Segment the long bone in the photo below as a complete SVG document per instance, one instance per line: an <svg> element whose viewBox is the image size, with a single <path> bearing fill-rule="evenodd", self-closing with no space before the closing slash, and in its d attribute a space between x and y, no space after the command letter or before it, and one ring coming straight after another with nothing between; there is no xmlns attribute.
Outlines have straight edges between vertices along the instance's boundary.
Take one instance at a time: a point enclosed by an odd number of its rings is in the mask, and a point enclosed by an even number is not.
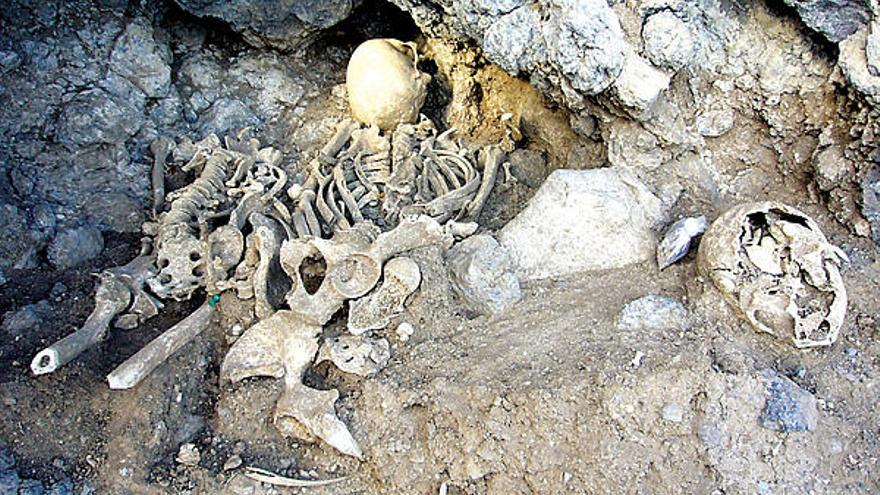
<svg viewBox="0 0 880 495"><path fill-rule="evenodd" d="M107 377L108 383L111 389L127 389L133 387L178 350L197 336L209 325L215 312L214 306L206 302L194 312L167 330L117 367Z"/></svg>
<svg viewBox="0 0 880 495"><path fill-rule="evenodd" d="M103 340L114 317L128 308L136 320L148 318L158 313L161 304L144 292L142 287L146 278L155 273L153 256L146 254L146 246L140 255L124 266L111 268L101 273L100 280L95 297L95 307L81 328L37 353L31 363L31 371L37 375L53 372Z"/></svg>
<svg viewBox="0 0 880 495"><path fill-rule="evenodd" d="M478 218L494 186L496 180L499 167L505 156L504 152L499 146L490 146L481 150L479 154L479 161L482 162L483 168L480 187L472 201L467 206L463 218L469 221L476 221Z"/></svg>
<svg viewBox="0 0 880 495"><path fill-rule="evenodd" d="M173 148L174 144L172 140L163 136L154 140L149 147L154 157L154 162L151 173L151 178L153 198L153 216L157 215L165 199L165 189L164 180L166 161Z"/></svg>

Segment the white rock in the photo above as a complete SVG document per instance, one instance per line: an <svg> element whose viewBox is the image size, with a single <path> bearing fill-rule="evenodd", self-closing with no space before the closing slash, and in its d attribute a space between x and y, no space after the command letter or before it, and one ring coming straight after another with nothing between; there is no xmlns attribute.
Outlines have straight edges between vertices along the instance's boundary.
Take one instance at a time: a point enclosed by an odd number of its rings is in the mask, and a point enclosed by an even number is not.
<svg viewBox="0 0 880 495"><path fill-rule="evenodd" d="M201 459L199 449L192 443L186 443L181 445L175 460L180 464L188 466L197 466Z"/></svg>
<svg viewBox="0 0 880 495"><path fill-rule="evenodd" d="M838 63L843 73L855 88L876 103L880 98L880 76L874 75L869 68L869 63L867 51L868 27L863 27L839 44L840 49Z"/></svg>
<svg viewBox="0 0 880 495"><path fill-rule="evenodd" d="M684 67L692 60L694 53L694 41L692 33L685 23L670 11L661 11L647 18L643 26L642 35L644 41L645 53L649 60L654 64L661 67L667 67L678 70Z"/></svg>
<svg viewBox="0 0 880 495"><path fill-rule="evenodd" d="M413 325L407 322L403 322L398 325L396 329L396 333L398 337L401 342L407 342L411 337L414 333L415 329L414 329Z"/></svg>
<svg viewBox="0 0 880 495"><path fill-rule="evenodd" d="M662 418L666 421L671 422L678 423L683 421L684 412L681 406L675 403L668 403L662 408L661 413Z"/></svg>
<svg viewBox="0 0 880 495"><path fill-rule="evenodd" d="M647 260L653 259L657 241L653 229L662 221L665 213L660 200L632 175L616 169L607 168L588 170L556 170L548 178L523 211L502 229L498 236L500 242L509 252L521 281L563 276L580 272L617 268Z"/></svg>
<svg viewBox="0 0 880 495"><path fill-rule="evenodd" d="M667 74L655 68L634 52L630 51L627 55L624 63L623 70L612 86L612 93L617 101L624 107L633 111L633 116L640 119L648 116L653 105L663 91L669 86L670 78Z"/></svg>
<svg viewBox="0 0 880 495"><path fill-rule="evenodd" d="M514 271L509 254L492 236L484 234L470 237L452 247L448 252L446 258L451 274L454 288L470 311L489 315L498 313L518 302L521 298L519 280Z"/></svg>
<svg viewBox="0 0 880 495"><path fill-rule="evenodd" d="M618 322L618 328L629 331L644 330L652 331L667 330L683 330L689 328L689 317L686 308L678 301L668 297L656 295L647 295L626 304L622 310Z"/></svg>

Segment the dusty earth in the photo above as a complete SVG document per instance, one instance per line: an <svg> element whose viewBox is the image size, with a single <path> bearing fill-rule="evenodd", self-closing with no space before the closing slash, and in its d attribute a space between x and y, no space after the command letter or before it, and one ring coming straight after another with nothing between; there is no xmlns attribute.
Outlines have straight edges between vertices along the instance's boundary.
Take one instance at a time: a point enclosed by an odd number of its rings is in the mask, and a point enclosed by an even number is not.
<svg viewBox="0 0 880 495"><path fill-rule="evenodd" d="M252 124L262 142L279 147L294 164L319 149L347 108L341 88L348 56L362 39L385 36L417 41L425 57L421 68L434 76L424 112L442 128L456 126L467 139L481 144L512 139L511 178L502 174L480 220L481 232L495 233L521 210L552 169L602 167L628 153L648 156L644 142L598 102L591 102L595 120L580 119L533 87L485 60L475 44L423 36L404 12L372 1L298 53L253 47L222 23L193 17L173 4L86 3L44 13L18 2L0 17L1 49L31 51L3 72L4 111L43 90L24 81L35 73L64 79L77 88L90 85L68 76L87 70L65 59L69 37L97 38L106 51L126 23L143 19L170 62L165 94L143 97L143 127L118 137L72 140L63 113L67 95L30 111L50 121L29 127L4 112L3 172L0 193L26 220L23 227L6 217L2 237L29 235L37 249L15 246L0 275L0 314L4 315L0 348L0 493L316 493L498 494L519 493L880 493L880 386L880 249L859 230L799 157L815 148L823 122L871 120L863 101L829 75L834 48L807 31L788 10L761 4L734 13L742 25L779 25L775 44L798 38L793 57L809 59L826 80L820 90L787 93L781 106L768 107L749 85L739 85L728 102L737 110L731 131L706 138L700 159L713 157L710 171L695 172L697 151L663 153L683 178L685 192L670 208L672 216L700 213L712 219L739 202L774 198L808 212L852 261L842 269L850 303L839 341L827 348L801 351L738 320L714 287L697 275L693 254L661 273L653 262L524 284L522 301L494 318L467 313L451 287L444 254L438 247L414 251L424 276L402 319L414 325L415 333L406 343L389 330L393 359L377 376L361 379L322 363L306 377L311 387L340 389L337 411L366 452L363 462L344 457L323 444L309 445L280 436L269 418L280 388L274 380L249 380L234 386L219 382L219 369L238 309L230 299L220 300L222 319L130 391L109 391L104 376L118 364L199 305L197 300L168 304L163 313L135 331L113 330L108 339L53 374L34 378L28 367L35 352L80 326L92 308L96 271L128 262L138 252L140 220L149 216L148 142L157 135L199 137ZM76 218L99 225L104 243L99 255L71 267L47 259L46 242ZM771 429L765 422L773 396L768 377L790 384L798 393L815 398L814 424L806 431ZM680 300L687 316L660 328L621 326L621 311L630 302L648 294ZM262 485L223 465L237 455L243 464L298 478L345 480L327 487L290 489ZM115 194L125 194L137 219L129 228L124 216L99 215L82 205ZM194 443L202 457L195 467L175 462L181 444ZM682 76L673 80L669 106L692 104L683 95L690 84ZM42 174L84 192L85 199L62 197ZM648 170L646 181L659 188L669 186L670 177ZM168 170L170 190L192 177L177 169ZM326 329L327 337L341 331L345 310ZM39 223L44 203L52 206L53 225ZM107 164L122 156L129 166L123 174ZM500 117L514 113L514 129ZM72 172L75 162L96 165ZM84 157L87 148L105 158Z"/></svg>

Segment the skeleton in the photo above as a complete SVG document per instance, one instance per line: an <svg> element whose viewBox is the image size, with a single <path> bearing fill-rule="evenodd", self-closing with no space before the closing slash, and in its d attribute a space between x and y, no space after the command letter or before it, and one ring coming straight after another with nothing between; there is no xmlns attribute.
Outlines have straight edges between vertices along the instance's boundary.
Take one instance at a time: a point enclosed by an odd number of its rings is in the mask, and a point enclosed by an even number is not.
<svg viewBox="0 0 880 495"><path fill-rule="evenodd" d="M741 205L726 212L711 225L704 235L698 253L697 261L699 272L712 280L733 308L757 330L775 335L790 334L794 347L803 348L829 345L835 342L845 317L847 297L839 266L848 259L841 250L828 242L816 223L804 213L778 202L760 202Z"/></svg>
<svg viewBox="0 0 880 495"><path fill-rule="evenodd" d="M188 162L181 169L198 173L194 182L165 196L163 184L154 184L154 207L168 209L143 228L154 239L155 251L104 273L96 297L96 308L83 328L35 356L34 373L49 373L104 337L110 320L128 308L127 314L117 319L117 326L133 328L158 312L162 305L144 289L145 283L157 298L187 300L203 289L209 298L196 312L176 324L108 375L111 388L131 388L212 323L219 294L228 291L244 301L252 301L257 323L244 332L228 352L221 369L222 378L233 383L254 375L283 378L284 390L275 408L274 423L282 433L310 441L321 439L343 453L361 458L360 446L334 412L338 391L306 388L301 379L319 354L323 327L347 300L352 300L351 336L326 341L319 359L331 361L344 371L365 375L376 373L389 359L388 341L365 332L382 330L403 310L407 297L417 289L421 276L416 262L398 254L427 245L451 246L453 239L472 235L505 154L494 145L474 152L452 137L452 130L440 134L426 117L415 124L400 125L393 133L382 134L377 127L364 127L347 118L338 124L332 137L316 156L296 171L282 164L283 154L272 148L262 148L247 128L223 141L213 134L198 142L157 140L154 144L154 182L163 182L166 159Z"/></svg>

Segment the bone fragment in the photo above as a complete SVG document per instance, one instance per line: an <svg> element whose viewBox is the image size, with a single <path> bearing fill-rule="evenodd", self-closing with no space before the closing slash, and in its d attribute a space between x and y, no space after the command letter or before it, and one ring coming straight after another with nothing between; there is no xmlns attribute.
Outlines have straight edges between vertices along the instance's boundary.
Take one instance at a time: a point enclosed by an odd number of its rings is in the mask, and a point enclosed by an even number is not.
<svg viewBox="0 0 880 495"><path fill-rule="evenodd" d="M173 326L113 370L107 377L108 382L111 389L128 389L133 387L178 350L197 336L209 325L215 312L214 306L206 302L194 312Z"/></svg>
<svg viewBox="0 0 880 495"><path fill-rule="evenodd" d="M374 338L364 335L342 335L337 337L326 339L319 352L315 362L330 361L339 369L345 372L364 377L368 377L377 373L385 366L391 357L390 344L385 338Z"/></svg>
<svg viewBox="0 0 880 495"><path fill-rule="evenodd" d="M303 385L302 378L318 351L318 341L322 328L320 324L309 323L292 311L281 310L250 328L240 337L228 352L221 368L221 377L225 380L236 382L248 377L263 376L284 378L284 390L276 405L275 425L283 434L309 441L319 438L346 455L362 458L363 453L346 426L336 417L334 405L339 393L335 390L316 390Z"/></svg>
<svg viewBox="0 0 880 495"><path fill-rule="evenodd" d="M325 486L337 483L343 481L348 478L343 477L325 480L314 480L296 479L282 476L263 469L252 467L245 467L245 476L256 481L276 486L289 487L314 487Z"/></svg>

